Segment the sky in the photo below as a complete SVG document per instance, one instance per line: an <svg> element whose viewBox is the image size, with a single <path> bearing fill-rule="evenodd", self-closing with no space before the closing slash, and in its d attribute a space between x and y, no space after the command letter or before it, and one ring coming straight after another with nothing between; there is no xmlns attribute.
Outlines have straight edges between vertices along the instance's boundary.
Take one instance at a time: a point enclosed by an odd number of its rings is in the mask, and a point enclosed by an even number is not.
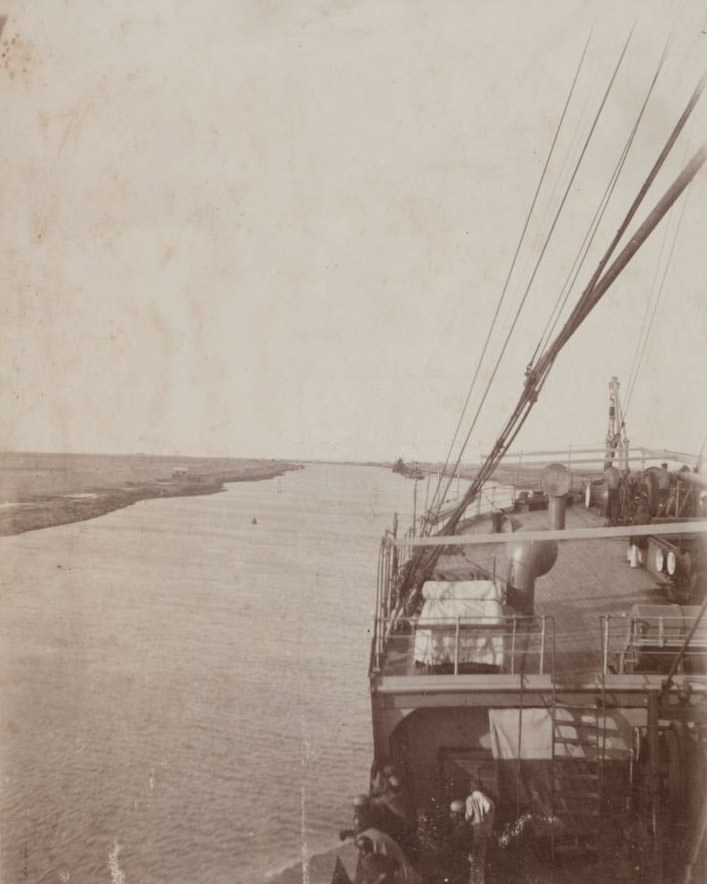
<svg viewBox="0 0 707 884"><path fill-rule="evenodd" d="M466 460L473 461L490 446L521 392L524 374L670 39L668 55L569 303L575 301L685 106L707 60L706 0L436 0L202 0L190 3L171 0L1 0L6 22L0 40L2 210L0 214L0 444L4 450L100 452L351 460L445 459L583 50L588 50L470 400L475 413L565 190L569 193L470 438ZM698 452L707 434L707 171L703 170L561 354L515 447L522 450L603 444L607 425L608 380L617 375L626 396L647 313L665 277L627 412L627 435L636 444ZM705 95L636 216L643 219L705 137ZM632 27L624 58L575 179L569 177Z"/></svg>

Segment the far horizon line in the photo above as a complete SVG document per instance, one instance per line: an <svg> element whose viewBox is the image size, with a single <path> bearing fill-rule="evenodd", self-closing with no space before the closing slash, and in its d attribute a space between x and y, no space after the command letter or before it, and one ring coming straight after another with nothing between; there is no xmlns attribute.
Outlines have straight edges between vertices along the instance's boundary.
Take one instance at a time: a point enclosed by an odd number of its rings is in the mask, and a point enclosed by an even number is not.
<svg viewBox="0 0 707 884"><path fill-rule="evenodd" d="M401 460L406 464L430 467L450 467L449 463L442 460L404 458L400 456L375 458L370 457L336 457L258 456L234 454L204 454L154 453L139 451L127 452L38 450L9 450L5 449L0 456L19 457L23 456L109 458L151 458L169 460L251 461L261 463L295 463L390 466ZM563 457L571 464L593 464L604 460L603 456L584 459L575 456L586 454L602 455L605 449L598 446L584 446L570 444L564 448L508 452L499 466L506 465L520 466L524 458L553 457ZM650 448L638 445L630 445L629 450L634 453L632 460L693 460L700 462L703 454L664 448ZM462 460L458 468L465 469L481 465L486 455L482 454L479 458ZM537 466L542 465L537 461L529 461L526 466Z"/></svg>

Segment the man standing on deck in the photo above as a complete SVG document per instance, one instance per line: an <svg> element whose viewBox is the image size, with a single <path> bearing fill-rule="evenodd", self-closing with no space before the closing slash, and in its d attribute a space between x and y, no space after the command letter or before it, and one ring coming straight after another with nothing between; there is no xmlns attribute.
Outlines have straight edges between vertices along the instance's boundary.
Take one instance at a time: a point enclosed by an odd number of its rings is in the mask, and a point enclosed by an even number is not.
<svg viewBox="0 0 707 884"><path fill-rule="evenodd" d="M493 801L483 790L480 780L474 779L470 782L471 792L465 803L465 813L466 821L471 825L473 840L470 859L471 867L470 884L484 884L485 879L486 856L488 844L492 834L495 814L495 805Z"/></svg>
<svg viewBox="0 0 707 884"><path fill-rule="evenodd" d="M668 470L668 462L663 462L657 478L659 508L658 515L667 515L668 505L672 483L670 474Z"/></svg>
<svg viewBox="0 0 707 884"><path fill-rule="evenodd" d="M445 879L450 884L467 884L470 880L470 864L473 847L473 834L470 824L465 818L465 801L455 800L450 804L450 829L446 841L446 861L444 865Z"/></svg>

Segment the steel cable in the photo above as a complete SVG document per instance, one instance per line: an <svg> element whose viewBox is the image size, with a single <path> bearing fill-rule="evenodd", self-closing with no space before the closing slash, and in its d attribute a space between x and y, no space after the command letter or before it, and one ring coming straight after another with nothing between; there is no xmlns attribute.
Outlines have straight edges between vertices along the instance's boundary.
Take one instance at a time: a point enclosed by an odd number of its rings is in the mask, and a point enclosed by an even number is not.
<svg viewBox="0 0 707 884"><path fill-rule="evenodd" d="M476 425L481 411L495 378L526 301L541 262L570 192L572 186L578 172L621 66L633 33L633 27L628 36L598 108L593 121L562 198L529 281L526 287L489 379L461 448L453 469L452 473L456 472L471 435Z"/></svg>
<svg viewBox="0 0 707 884"><path fill-rule="evenodd" d="M442 495L439 495L454 447L456 442L485 356L518 259L541 190L572 98L591 41L592 31L590 31L574 75L572 83L544 165L513 256L493 317L466 396L464 404L447 453L429 509L434 510L435 506L442 506L448 492L452 479L450 478Z"/></svg>
<svg viewBox="0 0 707 884"><path fill-rule="evenodd" d="M668 38L651 83L620 157L601 198L589 227L554 305L540 340L530 360L530 366L534 363L538 353L544 349L554 333L560 317L588 254L626 161L653 91L668 54L673 35L672 33Z"/></svg>

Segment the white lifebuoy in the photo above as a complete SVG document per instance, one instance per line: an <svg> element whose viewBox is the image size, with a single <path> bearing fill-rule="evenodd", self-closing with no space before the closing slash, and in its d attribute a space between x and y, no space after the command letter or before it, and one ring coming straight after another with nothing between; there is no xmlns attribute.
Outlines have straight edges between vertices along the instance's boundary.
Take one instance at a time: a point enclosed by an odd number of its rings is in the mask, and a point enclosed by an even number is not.
<svg viewBox="0 0 707 884"><path fill-rule="evenodd" d="M665 558L663 550L661 547L657 547L655 555L655 567L658 572L663 572L665 563Z"/></svg>
<svg viewBox="0 0 707 884"><path fill-rule="evenodd" d="M677 556L675 550L670 550L667 555L666 562L666 567L668 575L672 577L676 574L677 568Z"/></svg>
<svg viewBox="0 0 707 884"><path fill-rule="evenodd" d="M644 736L643 729L639 726L634 726L632 733L632 747L635 761L638 762L642 759L643 754Z"/></svg>

